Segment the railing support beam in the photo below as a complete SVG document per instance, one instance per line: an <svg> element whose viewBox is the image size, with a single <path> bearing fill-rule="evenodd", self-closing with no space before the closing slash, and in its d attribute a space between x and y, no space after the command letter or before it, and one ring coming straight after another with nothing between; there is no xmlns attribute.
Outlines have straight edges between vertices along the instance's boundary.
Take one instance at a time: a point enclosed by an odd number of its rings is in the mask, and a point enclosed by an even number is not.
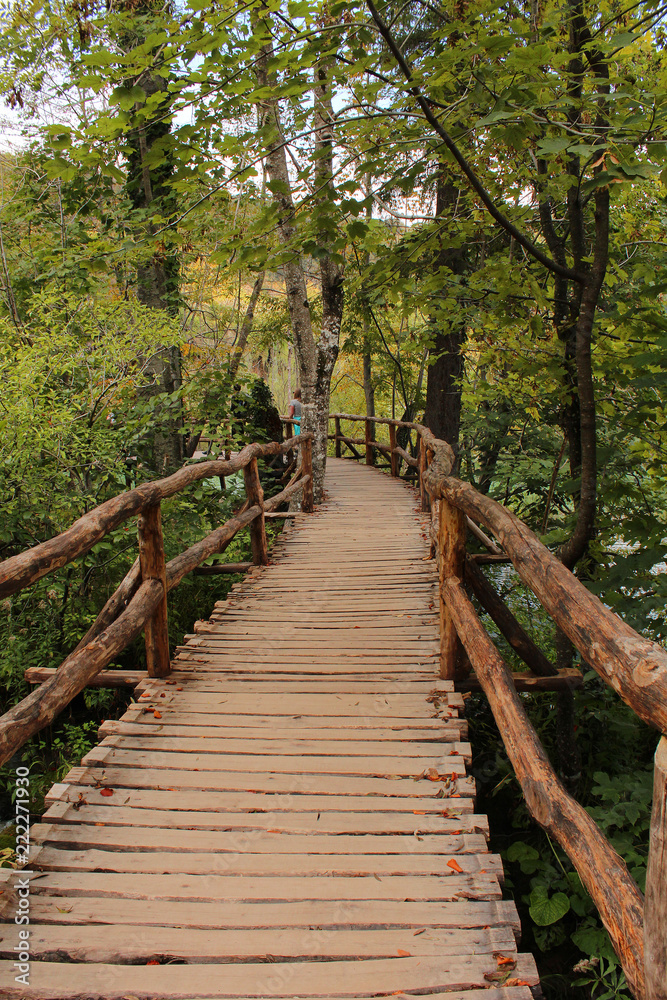
<svg viewBox="0 0 667 1000"><path fill-rule="evenodd" d="M646 886L644 918L644 939L646 1000L667 1000L667 937L665 931L667 924L667 738L662 736L655 755L653 804L649 840L649 853Z"/></svg>
<svg viewBox="0 0 667 1000"><path fill-rule="evenodd" d="M427 470L428 466L428 451L427 446L421 434L419 440L419 464L418 468L419 474L419 482L421 505L422 512L428 512L430 509L430 498L424 484L423 477Z"/></svg>
<svg viewBox="0 0 667 1000"><path fill-rule="evenodd" d="M446 579L453 577L462 581L465 573L466 516L462 511L448 503L445 499L441 499L439 506L438 545L439 597L440 615L440 675L442 679L455 680L457 675L457 664L461 658L462 651L455 623L447 607L444 595Z"/></svg>
<svg viewBox="0 0 667 1000"><path fill-rule="evenodd" d="M367 466L371 466L374 465L373 434L373 426L371 421L367 419L365 422L365 461Z"/></svg>
<svg viewBox="0 0 667 1000"><path fill-rule="evenodd" d="M258 505L263 512L251 522L250 530L252 557L253 563L257 565L268 565L268 548L263 507L264 496L259 475L257 459L253 458L243 469L244 481L248 503L250 507Z"/></svg>
<svg viewBox="0 0 667 1000"><path fill-rule="evenodd" d="M169 651L166 568L161 519L161 507L159 503L145 508L138 517L138 531L139 555L142 581L159 580L163 588L162 598L156 610L145 626L145 644L148 675L152 677L165 677L171 672Z"/></svg>
<svg viewBox="0 0 667 1000"><path fill-rule="evenodd" d="M335 458L342 458L342 444L341 439L342 435L340 418L335 416L334 420L335 424Z"/></svg>
<svg viewBox="0 0 667 1000"><path fill-rule="evenodd" d="M389 427L390 451L391 473L391 477L399 477L399 458L395 451L397 445L396 428L394 424L390 424Z"/></svg>

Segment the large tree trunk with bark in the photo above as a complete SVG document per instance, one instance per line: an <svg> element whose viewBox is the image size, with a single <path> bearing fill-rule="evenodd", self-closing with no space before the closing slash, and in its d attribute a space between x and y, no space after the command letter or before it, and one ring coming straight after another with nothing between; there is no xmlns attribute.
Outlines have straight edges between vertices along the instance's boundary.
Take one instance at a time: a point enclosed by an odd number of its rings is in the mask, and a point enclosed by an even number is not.
<svg viewBox="0 0 667 1000"><path fill-rule="evenodd" d="M173 162L167 151L154 155L171 131L167 80L153 67L144 72L138 81L145 94L145 102L157 100L150 115L128 133L129 148L126 190L133 208L138 230L143 238L149 237L136 265L136 291L138 300L152 309L162 310L172 317L178 316L180 271L178 254L167 250L163 244L155 246L152 239L156 230L154 223L147 221L150 214L157 213L168 218L174 206L169 181L173 172ZM170 407L170 412L158 411L156 417L157 425L152 436L152 464L159 470L181 464L183 457L183 424L180 404ZM147 381L140 392L145 398L172 393L181 386L181 361L179 347L158 347L145 361L144 372ZM128 51L142 44L154 24L154 8L148 3L135 4L124 0L124 9L135 14L136 20L132 30L126 30L123 44Z"/></svg>
<svg viewBox="0 0 667 1000"><path fill-rule="evenodd" d="M320 226L317 241L323 252L319 261L322 308L321 333L316 341L302 260L295 246L298 240L292 191L281 125L279 100L270 95L258 103L259 128L265 145L267 172L273 187L273 199L279 210L278 230L281 243L293 249L283 268L289 311L299 367L302 396L301 430L313 432L312 455L314 501L318 503L322 500L328 438L328 421L331 377L338 354L340 330L344 300L342 268L329 251L332 238L326 225ZM333 121L328 66L319 64L315 70L313 122L315 137L316 211L324 214L333 194ZM268 65L273 53L271 43L266 41L256 62L258 84L268 92L275 86L275 79L268 73ZM257 21L255 30L263 31L265 22Z"/></svg>
<svg viewBox="0 0 667 1000"><path fill-rule="evenodd" d="M433 318L434 335L430 355L427 379L425 423L437 437L448 442L458 457L458 448L461 413L461 382L463 375L463 348L466 332L464 322L443 323L443 318L436 313ZM436 197L436 218L446 225L448 220L453 214L460 195L459 187L443 168L438 178ZM436 270L462 275L466 268L466 257L465 248L448 245L445 227L435 263Z"/></svg>

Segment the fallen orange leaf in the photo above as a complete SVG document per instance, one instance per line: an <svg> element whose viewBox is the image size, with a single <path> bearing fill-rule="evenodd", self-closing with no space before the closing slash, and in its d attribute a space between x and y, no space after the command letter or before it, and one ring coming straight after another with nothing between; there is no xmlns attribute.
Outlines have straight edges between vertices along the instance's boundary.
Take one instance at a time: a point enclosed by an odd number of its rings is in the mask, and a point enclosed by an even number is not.
<svg viewBox="0 0 667 1000"><path fill-rule="evenodd" d="M104 787L100 791L100 795L105 797L109 797L113 795L113 789Z"/></svg>
<svg viewBox="0 0 667 1000"><path fill-rule="evenodd" d="M155 711L153 713L155 718L162 718L162 717L161 713L157 710L153 710Z"/></svg>
<svg viewBox="0 0 667 1000"><path fill-rule="evenodd" d="M455 859L451 859L447 862L447 866L451 868L458 873L462 873L463 869Z"/></svg>
<svg viewBox="0 0 667 1000"><path fill-rule="evenodd" d="M498 966L509 965L515 965L516 963L514 958L508 956L500 955L495 955Z"/></svg>
<svg viewBox="0 0 667 1000"><path fill-rule="evenodd" d="M411 957L411 953L403 949L398 948L400 949L397 949L397 954L402 957Z"/></svg>

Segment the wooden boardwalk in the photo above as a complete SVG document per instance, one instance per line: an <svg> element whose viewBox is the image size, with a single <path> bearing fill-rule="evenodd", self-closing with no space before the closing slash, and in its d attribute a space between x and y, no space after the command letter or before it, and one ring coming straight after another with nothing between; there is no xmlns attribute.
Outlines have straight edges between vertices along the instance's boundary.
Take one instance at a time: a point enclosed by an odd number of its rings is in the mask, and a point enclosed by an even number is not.
<svg viewBox="0 0 667 1000"><path fill-rule="evenodd" d="M271 565L252 572L178 650L169 679L148 681L121 720L102 725L103 741L51 791L43 821L32 828L31 875L4 873L0 997L158 998L364 998L415 993L455 1000L530 1000L537 978L532 956L517 955L518 918L513 903L501 900L502 863L486 850L487 819L475 814L462 702L450 683L437 680L439 626L436 581L415 493L402 483L351 462L329 460L326 503L315 515L300 516L275 548ZM31 963L29 988L14 982L16 887L19 878L30 878Z"/></svg>

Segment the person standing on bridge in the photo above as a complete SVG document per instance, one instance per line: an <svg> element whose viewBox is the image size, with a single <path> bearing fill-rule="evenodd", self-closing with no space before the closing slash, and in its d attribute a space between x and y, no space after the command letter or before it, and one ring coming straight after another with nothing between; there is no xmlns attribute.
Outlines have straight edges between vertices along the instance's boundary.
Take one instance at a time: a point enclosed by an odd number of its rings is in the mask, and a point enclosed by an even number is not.
<svg viewBox="0 0 667 1000"><path fill-rule="evenodd" d="M294 392L294 397L290 402L288 412L288 417L293 420L294 434L296 436L300 435L301 409L301 390L298 386Z"/></svg>

